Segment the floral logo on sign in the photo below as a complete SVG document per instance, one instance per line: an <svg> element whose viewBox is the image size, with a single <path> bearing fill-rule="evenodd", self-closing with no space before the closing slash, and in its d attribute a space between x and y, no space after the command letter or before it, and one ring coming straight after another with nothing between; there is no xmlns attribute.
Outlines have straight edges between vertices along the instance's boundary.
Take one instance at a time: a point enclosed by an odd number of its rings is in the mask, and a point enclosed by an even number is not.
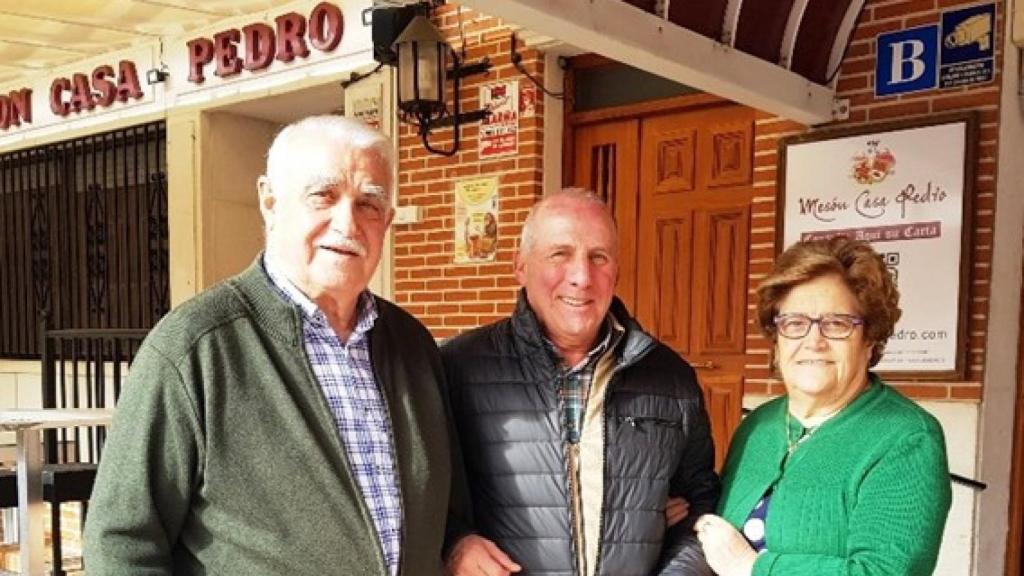
<svg viewBox="0 0 1024 576"><path fill-rule="evenodd" d="M896 158L888 148L879 147L879 141L868 141L866 150L857 154L852 158L853 162L850 175L858 184L867 185L880 183L887 177L895 172Z"/></svg>

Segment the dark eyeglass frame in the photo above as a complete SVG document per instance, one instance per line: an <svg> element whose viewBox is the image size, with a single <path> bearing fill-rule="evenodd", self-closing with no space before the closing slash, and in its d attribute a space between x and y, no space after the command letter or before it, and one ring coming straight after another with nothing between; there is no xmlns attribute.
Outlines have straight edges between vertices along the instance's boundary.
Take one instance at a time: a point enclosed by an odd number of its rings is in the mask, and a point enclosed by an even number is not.
<svg viewBox="0 0 1024 576"><path fill-rule="evenodd" d="M787 339L798 340L807 336L813 325L817 324L819 333L823 337L830 340L844 340L848 338L855 332L857 327L864 325L864 318L852 314L834 313L824 314L816 318L800 313L788 313L786 314L778 314L773 318L772 323L776 334ZM806 330L801 334L792 333L788 334L782 332L782 327L788 319L807 319ZM835 333L827 334L824 327L830 321L837 320L849 323L850 327L849 331L841 335Z"/></svg>

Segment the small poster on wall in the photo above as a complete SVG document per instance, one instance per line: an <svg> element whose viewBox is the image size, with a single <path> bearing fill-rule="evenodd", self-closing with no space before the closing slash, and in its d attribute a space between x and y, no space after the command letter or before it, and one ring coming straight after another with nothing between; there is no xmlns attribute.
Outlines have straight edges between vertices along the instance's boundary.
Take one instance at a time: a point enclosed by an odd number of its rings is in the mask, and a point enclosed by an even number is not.
<svg viewBox="0 0 1024 576"><path fill-rule="evenodd" d="M962 378L966 335L966 285L968 232L964 217L969 213L971 158L976 122L974 115L959 114L922 123L916 121L807 135L784 140L780 143L781 183L779 190L779 251L798 241L844 235L870 242L882 256L901 293L902 316L876 370L913 377Z"/></svg>
<svg viewBox="0 0 1024 576"><path fill-rule="evenodd" d="M519 110L520 118L531 118L535 116L537 112L537 97L538 99L537 88L532 84L524 84L520 91Z"/></svg>
<svg viewBox="0 0 1024 576"><path fill-rule="evenodd" d="M383 85L381 80L375 78L367 80L362 83L351 86L344 91L345 101L345 116L359 120L376 129L386 133L388 127L383 126L383 116L382 111L384 106L383 91Z"/></svg>
<svg viewBox="0 0 1024 576"><path fill-rule="evenodd" d="M498 236L498 177L490 177L458 181L455 185L454 214L455 234L455 263L470 263L494 261L496 256Z"/></svg>
<svg viewBox="0 0 1024 576"><path fill-rule="evenodd" d="M483 159L514 155L518 151L519 107L519 84L517 80L481 85L480 92L481 108L490 110L490 115L482 121L479 131L479 158Z"/></svg>

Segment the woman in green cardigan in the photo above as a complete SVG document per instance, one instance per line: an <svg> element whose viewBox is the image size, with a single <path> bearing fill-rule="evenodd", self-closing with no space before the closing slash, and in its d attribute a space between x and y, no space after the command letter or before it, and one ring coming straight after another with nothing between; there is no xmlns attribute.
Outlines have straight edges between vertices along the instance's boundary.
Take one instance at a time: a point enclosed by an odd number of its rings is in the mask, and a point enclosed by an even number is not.
<svg viewBox="0 0 1024 576"><path fill-rule="evenodd" d="M703 515L694 525L710 565L721 576L928 575L934 570L951 497L943 433L936 419L868 371L878 361L900 315L896 285L878 254L863 242L836 238L798 243L779 256L774 271L759 287L758 317L764 333L774 342L774 359L787 393L755 410L736 430L723 473L723 489L718 515Z"/></svg>

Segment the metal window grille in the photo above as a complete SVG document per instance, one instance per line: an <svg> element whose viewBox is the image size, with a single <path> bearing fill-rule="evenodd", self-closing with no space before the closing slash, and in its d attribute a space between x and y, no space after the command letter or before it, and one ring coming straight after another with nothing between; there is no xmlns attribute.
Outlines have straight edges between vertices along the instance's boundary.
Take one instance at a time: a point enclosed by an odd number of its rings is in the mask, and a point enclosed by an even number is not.
<svg viewBox="0 0 1024 576"><path fill-rule="evenodd" d="M0 155L0 358L40 358L40 329L149 329L169 308L166 154L166 129L160 121Z"/></svg>

